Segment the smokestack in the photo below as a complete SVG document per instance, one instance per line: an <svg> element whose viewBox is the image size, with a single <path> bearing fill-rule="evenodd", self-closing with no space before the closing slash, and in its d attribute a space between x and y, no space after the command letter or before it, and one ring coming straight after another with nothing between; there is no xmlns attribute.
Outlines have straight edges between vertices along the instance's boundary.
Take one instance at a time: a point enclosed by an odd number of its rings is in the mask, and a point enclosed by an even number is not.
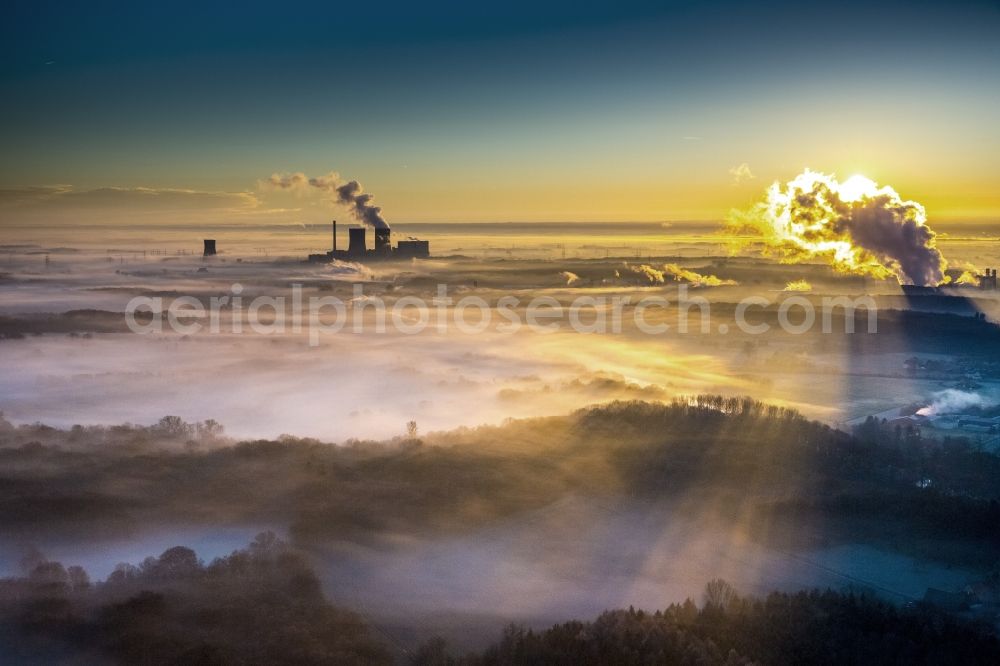
<svg viewBox="0 0 1000 666"><path fill-rule="evenodd" d="M332 252L336 255L337 249L336 220L332 220Z"/></svg>
<svg viewBox="0 0 1000 666"><path fill-rule="evenodd" d="M390 236L391 232L389 228L385 227L386 228L375 228L374 234L375 236L375 253L378 255L387 255L391 254L391 247Z"/></svg>
<svg viewBox="0 0 1000 666"><path fill-rule="evenodd" d="M210 256L214 256L217 254L216 247L216 240L212 239L204 239L204 245L203 256L207 257Z"/></svg>
<svg viewBox="0 0 1000 666"><path fill-rule="evenodd" d="M358 228L349 228L349 241L348 254L353 257L363 257L366 253L366 227L360 227Z"/></svg>
<svg viewBox="0 0 1000 666"><path fill-rule="evenodd" d="M982 277L981 275L979 285L981 290L997 290L998 286L997 269L985 268Z"/></svg>

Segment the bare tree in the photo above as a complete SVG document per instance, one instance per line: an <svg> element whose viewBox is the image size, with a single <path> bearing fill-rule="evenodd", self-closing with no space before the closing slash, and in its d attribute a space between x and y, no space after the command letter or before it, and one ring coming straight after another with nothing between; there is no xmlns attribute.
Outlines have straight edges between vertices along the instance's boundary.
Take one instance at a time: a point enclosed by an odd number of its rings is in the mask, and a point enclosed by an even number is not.
<svg viewBox="0 0 1000 666"><path fill-rule="evenodd" d="M705 605L714 607L725 610L731 607L735 602L739 600L739 595L733 586L725 580L719 579L714 579L706 585L704 596Z"/></svg>

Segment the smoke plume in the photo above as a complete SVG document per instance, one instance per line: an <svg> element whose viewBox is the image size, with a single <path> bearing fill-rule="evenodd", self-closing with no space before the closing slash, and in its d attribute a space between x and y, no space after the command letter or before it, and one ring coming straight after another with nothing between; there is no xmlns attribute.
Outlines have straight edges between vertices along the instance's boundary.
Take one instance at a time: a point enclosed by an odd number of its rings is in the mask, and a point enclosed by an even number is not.
<svg viewBox="0 0 1000 666"><path fill-rule="evenodd" d="M783 291L790 292L808 292L812 291L812 286L806 279L797 279L799 280L794 280L787 283Z"/></svg>
<svg viewBox="0 0 1000 666"><path fill-rule="evenodd" d="M651 284L664 284L668 275L676 281L689 283L695 286L730 286L737 285L736 280L722 279L713 275L704 275L681 267L676 264L665 264L661 270L647 264L635 265L626 264L626 268L631 272L643 277Z"/></svg>
<svg viewBox="0 0 1000 666"><path fill-rule="evenodd" d="M825 260L839 270L882 278L894 277L902 284L935 286L947 281L944 272L948 265L935 244L935 234L926 224L926 212L921 204L903 199L889 186L881 186L862 176L854 176L843 182L829 175L807 170L783 186L776 182L768 189L765 200L746 212L734 212L730 222L739 232L748 233L763 240L768 250L790 263L817 258Z"/></svg>
<svg viewBox="0 0 1000 666"><path fill-rule="evenodd" d="M627 265L628 270L634 273L642 276L646 278L650 284L664 284L664 272L645 264L636 266Z"/></svg>
<svg viewBox="0 0 1000 666"><path fill-rule="evenodd" d="M917 415L928 416L956 413L968 408L986 405L983 397L977 394L953 389L947 389L934 394L934 400L932 404L917 411Z"/></svg>
<svg viewBox="0 0 1000 666"><path fill-rule="evenodd" d="M696 286L734 286L738 284L736 281L729 279L722 279L713 275L704 275L688 269L683 268L675 264L668 264L664 265L664 274L670 274L677 282L686 282Z"/></svg>
<svg viewBox="0 0 1000 666"><path fill-rule="evenodd" d="M271 189L297 191L301 192L314 188L329 194L338 203L345 206L358 221L373 228L388 229L389 226L382 215L381 208L372 203L372 195L364 192L360 183L355 180L344 182L336 172L316 177L308 177L302 172L288 174L272 174L269 179L261 184Z"/></svg>
<svg viewBox="0 0 1000 666"><path fill-rule="evenodd" d="M568 271L563 271L558 274L566 280L567 286L570 286L579 281L580 277L576 274L572 272Z"/></svg>

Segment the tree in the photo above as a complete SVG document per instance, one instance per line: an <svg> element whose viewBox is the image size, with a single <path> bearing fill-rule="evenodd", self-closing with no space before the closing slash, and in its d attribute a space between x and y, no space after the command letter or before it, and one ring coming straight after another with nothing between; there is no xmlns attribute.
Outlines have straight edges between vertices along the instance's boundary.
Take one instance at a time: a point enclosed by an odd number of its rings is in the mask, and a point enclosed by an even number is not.
<svg viewBox="0 0 1000 666"><path fill-rule="evenodd" d="M83 567L75 565L69 567L67 571L70 587L75 592L81 592L89 589L91 585L89 576Z"/></svg>
<svg viewBox="0 0 1000 666"><path fill-rule="evenodd" d="M139 568L129 563L118 563L106 582L114 584L119 584L134 580L139 575Z"/></svg>
<svg viewBox="0 0 1000 666"><path fill-rule="evenodd" d="M181 546L175 546L165 551L158 559L148 558L143 566L143 572L154 575L159 578L179 578L193 575L202 568L196 554L192 549Z"/></svg>
<svg viewBox="0 0 1000 666"><path fill-rule="evenodd" d="M286 544L271 531L269 530L258 534L248 548L249 553L257 559L272 559L282 552L286 549Z"/></svg>
<svg viewBox="0 0 1000 666"><path fill-rule="evenodd" d="M28 580L37 591L47 595L63 595L68 589L70 580L66 570L62 564L58 562L47 561L37 566L30 574Z"/></svg>
<svg viewBox="0 0 1000 666"><path fill-rule="evenodd" d="M411 666L448 666L456 662L448 655L447 644L444 638L436 636L419 646L411 658L410 662Z"/></svg>
<svg viewBox="0 0 1000 666"><path fill-rule="evenodd" d="M195 425L195 427L199 439L207 439L211 440L221 438L224 432L224 426L213 419L208 419Z"/></svg>
<svg viewBox="0 0 1000 666"><path fill-rule="evenodd" d="M714 579L707 584L704 595L705 605L725 610L731 607L735 602L739 600L739 596L734 587L726 581L721 579Z"/></svg>
<svg viewBox="0 0 1000 666"><path fill-rule="evenodd" d="M187 438L192 434L193 427L178 416L169 415L162 417L154 428L157 432L168 437L177 438Z"/></svg>

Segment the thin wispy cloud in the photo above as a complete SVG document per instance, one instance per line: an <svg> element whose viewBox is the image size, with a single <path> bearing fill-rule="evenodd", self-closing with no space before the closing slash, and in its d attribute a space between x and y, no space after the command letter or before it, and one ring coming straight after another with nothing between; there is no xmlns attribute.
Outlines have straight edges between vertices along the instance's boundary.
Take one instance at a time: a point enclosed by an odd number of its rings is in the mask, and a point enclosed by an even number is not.
<svg viewBox="0 0 1000 666"><path fill-rule="evenodd" d="M747 163L744 162L729 169L729 173L732 177L733 184L737 185L748 180L754 179L755 177Z"/></svg>
<svg viewBox="0 0 1000 666"><path fill-rule="evenodd" d="M186 210L211 208L228 210L253 209L260 205L260 199L252 192L208 191L176 188L130 187L107 187L79 190L69 185L53 185L0 189L0 207L22 206L27 207L87 207L106 208L129 207L147 207L155 209Z"/></svg>

